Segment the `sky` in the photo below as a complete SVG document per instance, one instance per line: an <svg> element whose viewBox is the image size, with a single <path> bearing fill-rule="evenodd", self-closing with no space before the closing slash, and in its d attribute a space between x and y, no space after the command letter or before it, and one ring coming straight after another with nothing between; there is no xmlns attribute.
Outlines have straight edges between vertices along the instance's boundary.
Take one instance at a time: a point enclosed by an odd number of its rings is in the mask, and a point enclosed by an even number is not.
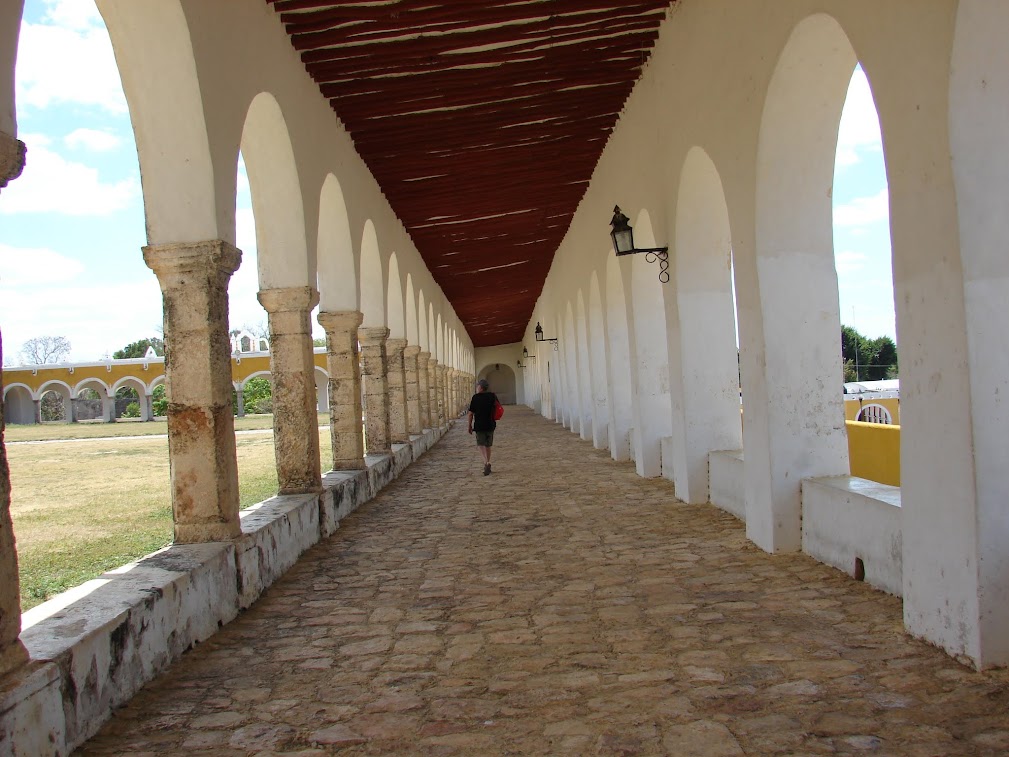
<svg viewBox="0 0 1009 757"><path fill-rule="evenodd" d="M3 333L5 363L19 363L17 353L24 341L37 336L66 336L72 344L71 361L97 361L131 342L162 333L161 295L155 275L143 263L141 249L146 240L139 167L129 114L107 32L94 4L88 0L26 0L16 70L18 137L28 146L27 166L22 176L0 192L0 327ZM868 82L857 68L841 120L834 188L834 241L842 324L852 325L867 337L895 336L891 271L887 190L879 128ZM257 301L255 228L247 176L241 161L237 162L236 243L243 252L242 266L232 277L229 288L231 327L263 325L267 315Z"/></svg>

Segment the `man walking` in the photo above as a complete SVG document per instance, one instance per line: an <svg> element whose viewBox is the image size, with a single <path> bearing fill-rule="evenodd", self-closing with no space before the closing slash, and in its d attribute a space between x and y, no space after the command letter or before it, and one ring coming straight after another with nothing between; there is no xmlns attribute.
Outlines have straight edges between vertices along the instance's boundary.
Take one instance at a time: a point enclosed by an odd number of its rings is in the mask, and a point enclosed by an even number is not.
<svg viewBox="0 0 1009 757"><path fill-rule="evenodd" d="M496 395L489 391L489 382L485 379L480 379L477 383L477 393L472 396L468 414L468 434L476 433L476 442L484 463L484 475L491 475L491 454L496 423L494 418L497 401Z"/></svg>

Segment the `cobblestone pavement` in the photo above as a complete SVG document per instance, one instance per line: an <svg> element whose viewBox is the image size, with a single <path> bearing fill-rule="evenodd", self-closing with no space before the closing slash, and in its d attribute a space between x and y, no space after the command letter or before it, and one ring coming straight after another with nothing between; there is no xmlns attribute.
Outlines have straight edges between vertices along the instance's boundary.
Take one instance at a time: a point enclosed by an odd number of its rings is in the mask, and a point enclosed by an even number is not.
<svg viewBox="0 0 1009 757"><path fill-rule="evenodd" d="M1009 673L976 673L902 631L900 602L800 555L770 557L747 542L741 522L710 506L689 506L673 501L669 482L644 479L560 427L522 408L510 407L498 429L493 474L484 478L473 440L459 423L438 446L309 553L250 610L147 687L80 751L87 755L155 754L640 755L770 755L775 754L1000 755L1009 753Z"/></svg>

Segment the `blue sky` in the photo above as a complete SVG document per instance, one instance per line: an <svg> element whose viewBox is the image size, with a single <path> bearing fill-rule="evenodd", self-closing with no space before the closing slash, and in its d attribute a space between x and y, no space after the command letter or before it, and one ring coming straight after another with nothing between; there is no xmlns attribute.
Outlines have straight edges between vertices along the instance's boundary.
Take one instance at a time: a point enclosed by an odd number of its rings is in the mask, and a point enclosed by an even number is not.
<svg viewBox="0 0 1009 757"><path fill-rule="evenodd" d="M62 334L72 342L72 361L97 360L132 341L158 334L162 319L160 292L155 276L143 263L141 248L146 242L138 163L129 115L107 33L94 4L88 0L26 0L16 73L18 135L29 147L25 173L0 193L0 327L3 331L5 362L17 362L17 351L29 337ZM835 242L842 321L871 337L894 334L887 195L878 125L867 81L856 71L842 118L834 192ZM265 314L255 297L257 289L255 231L248 182L240 163L235 232L244 259L229 288L232 328L265 323Z"/></svg>

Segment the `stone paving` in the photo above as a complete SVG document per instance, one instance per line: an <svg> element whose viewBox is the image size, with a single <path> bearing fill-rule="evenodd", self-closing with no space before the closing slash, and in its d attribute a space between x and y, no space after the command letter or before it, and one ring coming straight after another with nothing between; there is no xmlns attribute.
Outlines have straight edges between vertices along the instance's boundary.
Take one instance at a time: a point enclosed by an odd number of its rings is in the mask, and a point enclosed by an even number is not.
<svg viewBox="0 0 1009 757"><path fill-rule="evenodd" d="M419 755L1001 755L1009 753L1009 673L977 673L903 632L900 602L800 555L769 556L747 542L741 522L710 506L689 506L673 501L668 481L639 479L631 465L617 463L567 431L523 408L509 407L497 433L493 474L485 478L473 440L459 423L438 446L345 522L335 536L312 550L251 609L145 689L79 752L86 755L272 755L276 754Z"/></svg>

